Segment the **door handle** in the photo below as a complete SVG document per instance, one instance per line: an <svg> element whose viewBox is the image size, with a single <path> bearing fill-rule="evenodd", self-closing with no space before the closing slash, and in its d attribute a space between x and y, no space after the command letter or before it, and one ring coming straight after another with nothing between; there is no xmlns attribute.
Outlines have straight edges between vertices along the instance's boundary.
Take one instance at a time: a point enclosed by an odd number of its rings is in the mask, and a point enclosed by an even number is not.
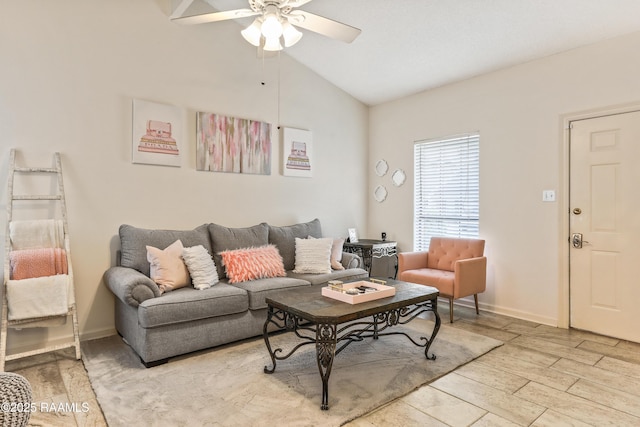
<svg viewBox="0 0 640 427"><path fill-rule="evenodd" d="M588 241L584 240L583 241L583 237L582 233L573 233L571 238L572 246L577 249L582 248L584 243L589 243Z"/></svg>

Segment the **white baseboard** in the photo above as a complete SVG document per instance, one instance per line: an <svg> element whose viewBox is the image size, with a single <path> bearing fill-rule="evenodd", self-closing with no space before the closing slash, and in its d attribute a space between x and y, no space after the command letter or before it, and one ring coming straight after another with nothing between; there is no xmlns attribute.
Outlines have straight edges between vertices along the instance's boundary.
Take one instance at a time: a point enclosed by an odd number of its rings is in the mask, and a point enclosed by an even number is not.
<svg viewBox="0 0 640 427"><path fill-rule="evenodd" d="M547 317L519 310L517 310L505 307L496 306L480 302L479 303L479 308L480 310L528 321L534 322L553 327L558 327L558 320L555 318ZM475 304L472 298L469 300L464 298L453 301L455 305L471 308L475 310ZM447 302L448 307L448 299Z"/></svg>
<svg viewBox="0 0 640 427"><path fill-rule="evenodd" d="M117 333L116 328L108 328L104 329L86 332L80 334L80 342L85 341L103 338L110 336L116 335Z"/></svg>
<svg viewBox="0 0 640 427"><path fill-rule="evenodd" d="M26 339L31 342L26 344L10 345L14 343L8 343L7 353L8 355L33 351L49 346L62 345L69 343L73 343L74 338L72 331L71 333L58 336L57 337L44 340L40 340L36 342L32 339ZM114 335L118 332L113 328L108 328L106 329L93 331L80 334L80 342L84 341L102 338ZM15 332L11 341L15 341L15 337L19 336L20 332Z"/></svg>

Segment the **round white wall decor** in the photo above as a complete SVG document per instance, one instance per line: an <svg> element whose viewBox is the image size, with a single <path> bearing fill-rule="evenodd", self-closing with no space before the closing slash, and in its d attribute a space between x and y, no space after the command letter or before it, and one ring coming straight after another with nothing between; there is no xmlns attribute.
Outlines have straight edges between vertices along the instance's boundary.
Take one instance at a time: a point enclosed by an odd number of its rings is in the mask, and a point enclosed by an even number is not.
<svg viewBox="0 0 640 427"><path fill-rule="evenodd" d="M378 185L375 189L373 194L376 201L381 202L383 202L386 198L388 194L387 190L386 189L383 185Z"/></svg>
<svg viewBox="0 0 640 427"><path fill-rule="evenodd" d="M387 173L388 169L389 168L387 163L385 160L381 159L376 163L375 167L375 171L378 176L383 176Z"/></svg>
<svg viewBox="0 0 640 427"><path fill-rule="evenodd" d="M400 186L404 183L406 179L406 175L404 171L400 169L397 169L392 175L392 180L395 186L399 187Z"/></svg>

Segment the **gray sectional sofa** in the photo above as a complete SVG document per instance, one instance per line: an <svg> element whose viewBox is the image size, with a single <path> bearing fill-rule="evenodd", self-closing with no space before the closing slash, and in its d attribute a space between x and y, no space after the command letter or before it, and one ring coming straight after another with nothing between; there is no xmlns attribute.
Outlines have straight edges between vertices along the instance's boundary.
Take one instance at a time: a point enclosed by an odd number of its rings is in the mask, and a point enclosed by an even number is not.
<svg viewBox="0 0 640 427"><path fill-rule="evenodd" d="M301 274L293 272L295 260L295 238L323 237L319 219L310 222L280 227L264 223L246 228L230 228L215 224L204 224L192 230L149 230L122 224L119 230L121 247L119 265L109 268L104 275L105 283L115 296L115 325L118 332L140 357L145 366L149 367L165 362L171 357L255 336L261 335L266 316L265 298L274 292L301 287L325 285L329 280L358 280L368 277L367 271L362 268L362 260L354 254L343 253L342 264L346 269L324 274ZM147 259L146 245L163 249L179 239L185 247L203 245L214 258L220 282L208 289L198 290L190 286L163 293L150 277L150 265ZM262 246L269 244L275 245L283 259L287 277L265 278L230 284L219 256L220 251Z"/></svg>

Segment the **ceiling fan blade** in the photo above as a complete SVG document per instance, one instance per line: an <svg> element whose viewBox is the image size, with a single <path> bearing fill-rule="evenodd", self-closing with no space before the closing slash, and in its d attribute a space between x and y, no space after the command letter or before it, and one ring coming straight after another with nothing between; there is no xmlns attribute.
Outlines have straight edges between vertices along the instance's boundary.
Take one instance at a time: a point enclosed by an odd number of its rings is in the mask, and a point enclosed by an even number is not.
<svg viewBox="0 0 640 427"><path fill-rule="evenodd" d="M324 17L300 10L294 10L289 15L289 22L294 25L323 35L332 38L340 40L350 44L361 33L360 29Z"/></svg>
<svg viewBox="0 0 640 427"><path fill-rule="evenodd" d="M250 9L238 9L228 11L207 13L203 14L183 17L173 18L171 20L178 23L190 25L191 24L198 24L214 22L232 19L237 19L260 14Z"/></svg>
<svg viewBox="0 0 640 427"><path fill-rule="evenodd" d="M312 0L291 0L285 5L288 6L289 6L293 8L296 8L306 4L310 2Z"/></svg>

